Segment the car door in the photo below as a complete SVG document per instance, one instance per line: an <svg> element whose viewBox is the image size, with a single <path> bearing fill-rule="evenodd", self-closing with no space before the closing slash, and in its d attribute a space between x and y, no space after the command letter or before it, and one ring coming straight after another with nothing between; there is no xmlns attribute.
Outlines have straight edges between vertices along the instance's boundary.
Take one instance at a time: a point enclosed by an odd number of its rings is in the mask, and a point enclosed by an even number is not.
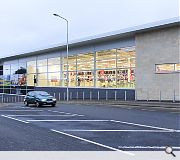
<svg viewBox="0 0 180 160"><path fill-rule="evenodd" d="M30 95L28 96L29 102L30 104L34 104L36 100L35 93L32 92L28 94Z"/></svg>
<svg viewBox="0 0 180 160"><path fill-rule="evenodd" d="M30 103L30 93L27 93L25 100L28 102L26 103Z"/></svg>

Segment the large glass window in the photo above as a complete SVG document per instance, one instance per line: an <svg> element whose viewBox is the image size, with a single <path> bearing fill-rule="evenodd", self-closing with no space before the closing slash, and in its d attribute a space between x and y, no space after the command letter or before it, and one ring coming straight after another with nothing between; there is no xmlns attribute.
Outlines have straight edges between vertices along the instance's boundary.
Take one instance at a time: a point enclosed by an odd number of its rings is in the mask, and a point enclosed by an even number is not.
<svg viewBox="0 0 180 160"><path fill-rule="evenodd" d="M37 73L42 73L47 72L47 66L40 66L42 67L37 67Z"/></svg>
<svg viewBox="0 0 180 160"><path fill-rule="evenodd" d="M97 69L105 69L103 68L107 69L110 68L108 69L115 68L116 68L116 59L108 59L110 60L105 60L97 61L96 66Z"/></svg>
<svg viewBox="0 0 180 160"><path fill-rule="evenodd" d="M77 57L77 73L76 86L79 87L93 87L94 85L94 58L95 54L93 53L85 53L83 54L78 54Z"/></svg>
<svg viewBox="0 0 180 160"><path fill-rule="evenodd" d="M41 60L37 60L37 66L47 66L47 59L43 59Z"/></svg>
<svg viewBox="0 0 180 160"><path fill-rule="evenodd" d="M94 70L94 53L86 53L82 54L78 54L77 57L77 70Z"/></svg>
<svg viewBox="0 0 180 160"><path fill-rule="evenodd" d="M96 86L99 87L118 88L134 88L135 84L134 76L135 64L135 47L126 47L128 48L115 49L97 52L96 55Z"/></svg>
<svg viewBox="0 0 180 160"><path fill-rule="evenodd" d="M60 86L60 73L59 72L55 72L53 73L48 73L48 85L51 86Z"/></svg>
<svg viewBox="0 0 180 160"><path fill-rule="evenodd" d="M119 49L117 51L117 68L122 68L131 67L135 67L135 48L131 47L127 48L125 48Z"/></svg>
<svg viewBox="0 0 180 160"><path fill-rule="evenodd" d="M71 71L76 71L76 55L72 55L68 57L68 70ZM63 62L63 71L67 71L67 60L66 56L62 58Z"/></svg>
<svg viewBox="0 0 180 160"><path fill-rule="evenodd" d="M135 86L135 53L135 48L133 47L129 47L125 48L117 49L117 88L134 88Z"/></svg>
<svg viewBox="0 0 180 160"><path fill-rule="evenodd" d="M116 86L116 70L114 69L110 69L112 70L97 70L97 82L96 86L99 87L106 87L115 88Z"/></svg>
<svg viewBox="0 0 180 160"><path fill-rule="evenodd" d="M75 87L76 85L76 72L74 72L70 71L69 74L69 86Z"/></svg>
<svg viewBox="0 0 180 160"><path fill-rule="evenodd" d="M27 85L30 86L34 86L34 74L27 74Z"/></svg>
<svg viewBox="0 0 180 160"><path fill-rule="evenodd" d="M47 79L38 79L38 86L41 87L47 87L48 86L48 82Z"/></svg>
<svg viewBox="0 0 180 160"><path fill-rule="evenodd" d="M0 88L4 88L2 87L3 85L3 66L0 66Z"/></svg>
<svg viewBox="0 0 180 160"><path fill-rule="evenodd" d="M17 74L19 68L18 63L16 64L11 64L11 68L10 66L11 70L11 74Z"/></svg>
<svg viewBox="0 0 180 160"><path fill-rule="evenodd" d="M47 68L48 70L47 63L47 59L43 59L41 60L37 60L37 76L36 74L37 80L37 86L48 86L48 77L47 79L48 75L47 71L48 73Z"/></svg>
<svg viewBox="0 0 180 160"><path fill-rule="evenodd" d="M76 59L76 55L70 55L68 58L68 68L69 86L71 87L75 87L76 85L76 63L77 65ZM63 70L61 79L62 81L62 86L67 86L67 59L65 55L62 59L63 63L63 68L62 68Z"/></svg>
<svg viewBox="0 0 180 160"><path fill-rule="evenodd" d="M114 49L110 50L108 50L97 52L96 53L96 70L97 68L96 75L96 86L99 87L112 87L110 88L116 87L116 50Z"/></svg>
<svg viewBox="0 0 180 160"><path fill-rule="evenodd" d="M48 59L48 66L55 65L60 65L60 57L54 57L56 58L52 58Z"/></svg>
<svg viewBox="0 0 180 160"><path fill-rule="evenodd" d="M68 60L68 74L67 71L67 60L66 55L62 55L57 57L46 59L37 60L25 62L21 61L17 64L4 65L2 68L3 72L3 76L1 76L0 83L9 87L14 86L34 86L34 76L38 77L37 78L37 86L67 86L67 73L69 78L69 87L96 87L119 88L135 88L135 58L136 54L135 51L135 47L127 47L125 48L113 49L100 51L93 53L77 53L73 55L69 55ZM173 71L178 72L180 71L180 63L176 64L168 64L156 65L156 72L161 73Z"/></svg>
<svg viewBox="0 0 180 160"><path fill-rule="evenodd" d="M48 86L61 86L60 81L60 77L61 65L61 61L60 57L54 57L56 58L52 58L48 59L48 77L47 75L48 79Z"/></svg>
<svg viewBox="0 0 180 160"><path fill-rule="evenodd" d="M36 61L30 61L28 62L27 63L27 71L28 75L30 73L36 73Z"/></svg>
<svg viewBox="0 0 180 160"><path fill-rule="evenodd" d="M48 66L48 72L60 72L60 65L51 65L53 66Z"/></svg>
<svg viewBox="0 0 180 160"><path fill-rule="evenodd" d="M8 87L9 88L11 84L10 77L11 73L11 69L10 71L11 66L9 65L4 65L3 68L3 76L4 82L3 83L4 87Z"/></svg>
<svg viewBox="0 0 180 160"><path fill-rule="evenodd" d="M135 70L132 68L128 68L124 69L118 69L117 72L117 88L134 88L135 86L135 79L134 74Z"/></svg>
<svg viewBox="0 0 180 160"><path fill-rule="evenodd" d="M94 76L92 71L78 71L77 74L77 80L76 85L79 87L93 87L94 85Z"/></svg>
<svg viewBox="0 0 180 160"><path fill-rule="evenodd" d="M106 60L115 59L116 61L116 49L111 49L113 50L107 50L96 52L96 60L98 61L108 59Z"/></svg>

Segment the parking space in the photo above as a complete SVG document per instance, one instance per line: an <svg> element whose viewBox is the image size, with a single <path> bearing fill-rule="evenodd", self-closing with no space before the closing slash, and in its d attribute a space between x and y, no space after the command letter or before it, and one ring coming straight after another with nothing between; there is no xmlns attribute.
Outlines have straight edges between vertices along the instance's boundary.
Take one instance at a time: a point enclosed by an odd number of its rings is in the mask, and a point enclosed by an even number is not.
<svg viewBox="0 0 180 160"><path fill-rule="evenodd" d="M43 128L51 132L59 137L64 137L71 141L77 141L84 142L85 148L86 150L87 145L91 145L101 147L97 149L96 147L89 150L112 150L116 151L141 150L161 150L165 148L169 144L176 149L180 150L180 144L176 140L180 138L180 130L174 128L168 127L170 126L165 127L140 123L131 122L119 120L115 117L111 119L107 117L101 118L103 117L98 118L95 116L80 113L77 111L72 110L72 112L67 111L68 107L64 108L57 107L53 108L47 107L38 108L34 107L25 107L21 105L20 106L6 107L0 109L0 113L1 117L6 118L13 121L17 121L17 123L23 123L27 125L30 125ZM74 148L74 150L78 150L78 148ZM131 154L128 151L127 154Z"/></svg>

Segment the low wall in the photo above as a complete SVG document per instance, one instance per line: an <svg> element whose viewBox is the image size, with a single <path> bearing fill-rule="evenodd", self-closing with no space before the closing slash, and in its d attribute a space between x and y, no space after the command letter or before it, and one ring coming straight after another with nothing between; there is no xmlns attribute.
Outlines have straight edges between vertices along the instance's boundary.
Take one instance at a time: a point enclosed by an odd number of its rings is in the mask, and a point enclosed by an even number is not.
<svg viewBox="0 0 180 160"><path fill-rule="evenodd" d="M131 100L135 100L135 90L133 89L110 89L102 88L104 89L98 88L69 88L69 98L70 100L77 99L81 100L79 99L100 100L104 99L119 100L126 100L130 101ZM67 88L65 87L36 87L35 90L46 91L55 97L59 100L65 100L67 95L66 96Z"/></svg>

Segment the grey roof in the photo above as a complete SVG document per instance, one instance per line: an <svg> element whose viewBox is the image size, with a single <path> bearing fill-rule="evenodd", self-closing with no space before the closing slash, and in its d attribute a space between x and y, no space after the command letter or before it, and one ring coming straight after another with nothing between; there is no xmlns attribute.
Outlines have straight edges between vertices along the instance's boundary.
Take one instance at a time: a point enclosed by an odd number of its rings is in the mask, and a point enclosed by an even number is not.
<svg viewBox="0 0 180 160"><path fill-rule="evenodd" d="M94 43L98 43L112 40L121 39L127 37L132 37L136 35L134 34L141 33L151 31L152 31L169 27L178 26L180 26L180 17L175 17L170 19L169 19L151 23L146 24L128 28L115 31L102 34L88 37L85 38L72 41L69 42L69 47L76 47L90 44ZM45 52L47 52L65 49L66 48L66 44L64 43L61 44L52 46L51 47L30 52L12 56L1 58L0 61L24 57L31 56L44 53Z"/></svg>

